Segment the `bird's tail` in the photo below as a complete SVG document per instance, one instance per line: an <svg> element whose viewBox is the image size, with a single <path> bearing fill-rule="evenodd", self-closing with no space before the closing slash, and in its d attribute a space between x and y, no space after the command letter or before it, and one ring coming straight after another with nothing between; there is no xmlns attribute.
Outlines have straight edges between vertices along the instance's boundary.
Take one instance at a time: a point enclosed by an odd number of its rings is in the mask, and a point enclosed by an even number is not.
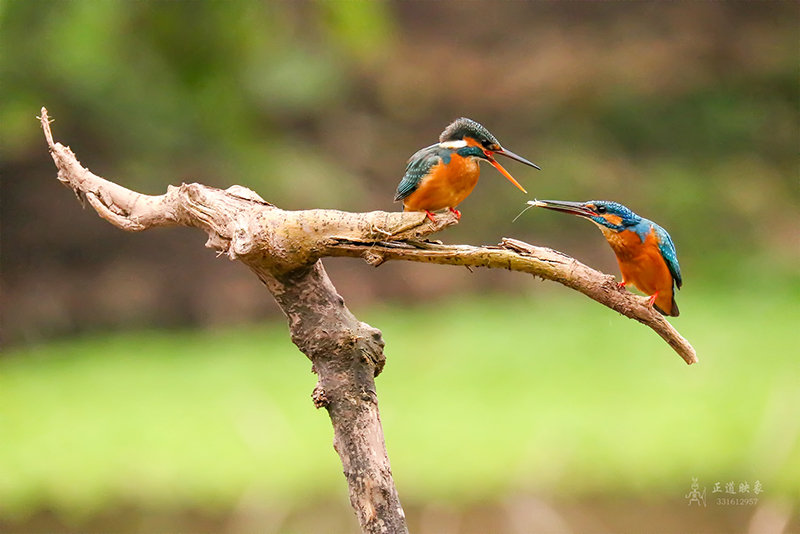
<svg viewBox="0 0 800 534"><path fill-rule="evenodd" d="M677 317L680 312L674 297L674 293L671 295L669 295L669 301L665 298L661 299L657 299L653 307L663 315ZM669 312L664 310L669 309Z"/></svg>

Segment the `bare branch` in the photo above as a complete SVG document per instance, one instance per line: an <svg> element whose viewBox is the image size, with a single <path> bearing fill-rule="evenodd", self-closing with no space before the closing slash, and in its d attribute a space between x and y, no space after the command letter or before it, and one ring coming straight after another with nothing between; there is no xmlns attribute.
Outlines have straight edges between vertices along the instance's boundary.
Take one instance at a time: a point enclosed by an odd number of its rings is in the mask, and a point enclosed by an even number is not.
<svg viewBox="0 0 800 534"><path fill-rule="evenodd" d="M450 213L439 214L433 224L420 213L383 212L353 213L330 210L284 211L275 207L250 190L237 185L224 191L197 184L170 187L165 195L155 196L142 195L97 176L81 166L70 149L53 141L46 110L42 108L41 123L62 182L80 194L84 194L100 216L124 230L139 231L153 226L182 225L202 228L210 235L207 245L225 253L232 259L254 254L263 257L267 251L273 270L287 272L326 256L357 256L376 266L387 260L400 260L515 270L557 282L581 292L600 303L652 328L689 364L697 362L696 351L663 316L645 304L646 299L616 287L613 277L595 270L560 252L507 238L497 247L477 247L465 245L445 245L417 241L423 237L458 222Z"/></svg>
<svg viewBox="0 0 800 534"><path fill-rule="evenodd" d="M284 211L263 200L257 193L238 185L222 190L198 184L183 184L179 187L169 186L166 194L154 196L138 193L96 175L82 166L70 148L53 141L47 111L42 107L40 120L54 161L58 170L58 179L81 198L85 196L100 216L125 231L138 231L161 226L184 226L201 228L209 234L208 246L227 254L231 260L252 254L262 256L268 251L273 266L285 272L312 263L321 257L321 245L331 236L356 239L389 240L418 239L458 222L451 213L440 214L433 223L423 213L385 212L353 213L331 210Z"/></svg>
<svg viewBox="0 0 800 534"><path fill-rule="evenodd" d="M496 247L477 247L465 245L445 245L427 242L420 246L409 246L407 242L362 242L333 238L325 255L338 256L362 257L371 264L379 264L387 260L401 260L462 266L512 270L531 274L540 278L557 282L580 292L608 307L653 329L689 364L697 362L696 352L689 342L679 334L663 316L647 304L647 298L638 296L618 286L613 276L602 273L563 253L547 248L534 246L518 240L506 238Z"/></svg>
<svg viewBox="0 0 800 534"><path fill-rule="evenodd" d="M342 461L350 489L351 502L364 532L406 532L405 519L392 478L382 433L373 378L380 372L385 361L380 331L356 320L345 306L318 259L327 256L359 257L376 266L390 259L465 266L507 269L527 273L563 284L653 329L689 364L698 361L694 349L659 313L645 304L646 300L617 287L613 277L595 270L562 253L508 238L495 248L442 244L420 240L424 237L458 222L451 213L438 214L434 223L422 213L385 212L353 213L331 210L284 211L272 205L250 190L238 185L222 190L198 184L169 185L166 194L153 196L138 193L96 175L83 167L69 148L53 140L46 108L42 108L40 121L61 182L88 201L101 218L126 231L139 231L161 226L183 226L199 228L208 234L207 246L248 265L266 285L287 316L293 341L310 359L320 380L313 394L315 405L328 409L335 432L334 443Z"/></svg>
<svg viewBox="0 0 800 534"><path fill-rule="evenodd" d="M313 395L315 405L328 411L334 430L334 447L340 456L350 491L351 503L364 533L407 533L405 517L392 477L379 414L374 379L385 363L381 332L357 320L345 306L318 259L321 238L331 234L359 237L417 238L456 222L453 217L442 217L434 225L421 214L382 213L356 214L319 210L288 212L276 208L251 191L236 185L225 191L196 184L169 187L166 194L158 196L142 195L93 174L81 166L70 149L53 141L47 111L42 108L41 123L61 181L79 195L84 195L100 216L123 230L138 231L160 226L182 225L203 229L209 236L207 245L243 262L252 269L273 295L287 317L292 340L311 360L319 381Z"/></svg>

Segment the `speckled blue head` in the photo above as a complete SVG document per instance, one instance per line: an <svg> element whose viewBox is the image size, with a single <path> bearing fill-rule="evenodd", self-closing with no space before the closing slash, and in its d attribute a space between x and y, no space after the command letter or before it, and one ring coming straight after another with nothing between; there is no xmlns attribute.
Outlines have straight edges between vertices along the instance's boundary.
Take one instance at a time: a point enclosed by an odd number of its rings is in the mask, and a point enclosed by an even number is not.
<svg viewBox="0 0 800 534"><path fill-rule="evenodd" d="M622 204L613 201L595 200L584 202L557 201L549 200L535 200L528 202L531 206L547 208L584 217L591 220L601 226L618 232L638 225L644 219Z"/></svg>
<svg viewBox="0 0 800 534"><path fill-rule="evenodd" d="M439 147L445 149L459 150L459 154L465 157L469 156L487 160L519 188L525 191L496 161L493 156L499 154L540 170L539 166L501 146L498 140L483 126L475 121L462 117L452 122L441 134L439 140Z"/></svg>
<svg viewBox="0 0 800 534"><path fill-rule="evenodd" d="M502 147L499 142L484 126L473 120L461 117L452 122L441 134L439 139L440 143L443 143L462 140L466 138L471 138L478 142L484 148L494 151L498 150Z"/></svg>
<svg viewBox="0 0 800 534"><path fill-rule="evenodd" d="M634 226L641 222L642 218L627 207L619 203L612 201L595 200L584 203L585 207L597 214L589 217L593 221L612 230L620 231L628 227Z"/></svg>

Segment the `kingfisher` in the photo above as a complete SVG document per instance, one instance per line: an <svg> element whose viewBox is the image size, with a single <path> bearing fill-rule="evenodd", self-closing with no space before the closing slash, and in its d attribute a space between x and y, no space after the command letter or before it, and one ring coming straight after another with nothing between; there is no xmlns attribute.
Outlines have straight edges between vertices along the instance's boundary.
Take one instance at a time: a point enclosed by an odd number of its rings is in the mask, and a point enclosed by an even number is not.
<svg viewBox="0 0 800 534"><path fill-rule="evenodd" d="M656 223L638 215L625 206L616 202L595 200L584 202L576 202L545 200L528 201L529 206L540 207L584 217L595 223L600 229L615 253L622 275L622 281L617 286L623 287L631 283L642 292L650 296L648 304L664 315L671 316L679 316L679 310L674 297L674 287L681 288L682 278L674 244L668 232Z"/></svg>
<svg viewBox="0 0 800 534"><path fill-rule="evenodd" d="M407 164L405 174L398 186L394 200L403 202L404 211L424 211L431 221L435 221L433 212L447 208L460 220L461 213L456 208L472 192L478 181L480 172L479 161L487 161L523 192L527 192L494 158L494 154L500 154L540 170L537 165L501 146L497 139L482 125L468 118L459 118L450 124L441 134L438 143L422 149L412 155Z"/></svg>

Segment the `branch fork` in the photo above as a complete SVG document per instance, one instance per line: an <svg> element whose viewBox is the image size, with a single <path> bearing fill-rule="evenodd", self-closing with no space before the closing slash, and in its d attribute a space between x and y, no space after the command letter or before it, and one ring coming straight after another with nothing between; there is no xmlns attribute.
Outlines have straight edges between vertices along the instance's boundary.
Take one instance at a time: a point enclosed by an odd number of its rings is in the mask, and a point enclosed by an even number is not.
<svg viewBox="0 0 800 534"><path fill-rule="evenodd" d="M46 108L41 109L40 123L58 172L58 179L81 199L85 198L99 216L122 230L136 232L163 226L183 226L201 229L208 234L206 246L248 266L264 283L287 316L292 340L310 360L319 380L312 396L315 406L327 408L334 428L334 447L339 453L350 490L350 499L364 533L407 533L404 514L393 482L379 417L374 380L385 362L381 332L355 318L336 291L319 259L328 256L358 257L375 266L395 260L514 270L563 284L616 311L649 327L661 336L689 365L698 361L693 347L644 299L616 286L615 279L557 251L505 237L497 246L448 245L423 239L427 236L459 222L452 212L441 213L432 222L425 213L385 212L352 213L333 210L284 211L271 204L250 189L236 185L223 190L195 183L169 187L163 195L143 195L96 175L81 165L69 147L54 141Z"/></svg>

